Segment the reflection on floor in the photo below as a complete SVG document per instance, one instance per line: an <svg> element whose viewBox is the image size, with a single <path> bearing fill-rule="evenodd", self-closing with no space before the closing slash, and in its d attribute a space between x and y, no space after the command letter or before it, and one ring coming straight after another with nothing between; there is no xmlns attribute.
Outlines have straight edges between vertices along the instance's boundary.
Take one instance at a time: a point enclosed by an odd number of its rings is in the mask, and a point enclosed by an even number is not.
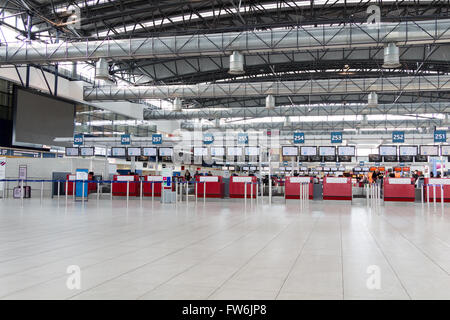
<svg viewBox="0 0 450 320"><path fill-rule="evenodd" d="M327 201L311 201L306 208L301 209L298 200L280 201L271 205L262 203L244 206L244 200L217 200L183 203L178 205L136 200L130 201L128 210L124 200L91 199L85 204L70 201L66 204L62 197L60 201L47 199L42 203L34 199L21 201L12 199L0 200L0 299L450 299L450 205L446 204L445 208L407 203L387 203L377 209L367 207L363 198L351 202Z"/></svg>

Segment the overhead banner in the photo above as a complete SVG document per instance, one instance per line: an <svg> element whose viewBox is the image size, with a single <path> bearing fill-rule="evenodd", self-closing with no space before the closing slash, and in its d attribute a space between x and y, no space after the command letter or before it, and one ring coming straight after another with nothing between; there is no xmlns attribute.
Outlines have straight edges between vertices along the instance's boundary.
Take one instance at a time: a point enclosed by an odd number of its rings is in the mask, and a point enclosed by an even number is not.
<svg viewBox="0 0 450 320"><path fill-rule="evenodd" d="M214 141L214 135L211 133L204 133L203 136L203 143L206 144L212 144Z"/></svg>
<svg viewBox="0 0 450 320"><path fill-rule="evenodd" d="M124 145L130 145L131 143L131 136L128 134L123 134L125 135L121 135L121 144Z"/></svg>
<svg viewBox="0 0 450 320"><path fill-rule="evenodd" d="M248 144L248 134L246 133L238 133L238 135L237 140L238 144Z"/></svg>
<svg viewBox="0 0 450 320"><path fill-rule="evenodd" d="M300 144L305 142L305 137L303 132L294 132L293 140L294 144Z"/></svg>
<svg viewBox="0 0 450 320"><path fill-rule="evenodd" d="M439 143L444 142L444 144L447 140L446 137L446 131L444 130L436 130L434 133L434 141L435 143Z"/></svg>
<svg viewBox="0 0 450 320"><path fill-rule="evenodd" d="M395 143L404 143L405 141L405 135L404 131L393 131L392 136L392 142Z"/></svg>
<svg viewBox="0 0 450 320"><path fill-rule="evenodd" d="M76 145L83 145L84 139L83 135L79 134L75 135L74 134L74 139L73 144Z"/></svg>
<svg viewBox="0 0 450 320"><path fill-rule="evenodd" d="M342 132L331 132L331 143L342 143Z"/></svg>
<svg viewBox="0 0 450 320"><path fill-rule="evenodd" d="M0 180L2 180L6 179L6 158L4 157L0 157ZM5 182L3 181L1 182L0 183L0 193L1 195L4 189Z"/></svg>
<svg viewBox="0 0 450 320"><path fill-rule="evenodd" d="M152 144L162 144L162 135L160 134L153 134L152 137Z"/></svg>

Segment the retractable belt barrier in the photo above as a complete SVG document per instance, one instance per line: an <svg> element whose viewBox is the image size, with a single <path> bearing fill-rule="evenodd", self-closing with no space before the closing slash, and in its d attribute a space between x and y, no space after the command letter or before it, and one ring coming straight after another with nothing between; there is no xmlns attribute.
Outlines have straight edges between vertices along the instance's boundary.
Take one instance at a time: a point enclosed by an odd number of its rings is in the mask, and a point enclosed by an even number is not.
<svg viewBox="0 0 450 320"><path fill-rule="evenodd" d="M375 183L370 183L372 184L366 184L365 187L367 203L367 206L376 207L378 207L381 203L381 187L379 184Z"/></svg>
<svg viewBox="0 0 450 320"><path fill-rule="evenodd" d="M421 202L422 206L424 205L424 201L425 193L424 195L425 189L426 186L426 198L427 206L429 209L430 201L430 187L432 188L433 194L433 204L435 209L436 207L436 188L440 188L441 201L441 205L443 208L444 202L444 184L422 184L421 189Z"/></svg>

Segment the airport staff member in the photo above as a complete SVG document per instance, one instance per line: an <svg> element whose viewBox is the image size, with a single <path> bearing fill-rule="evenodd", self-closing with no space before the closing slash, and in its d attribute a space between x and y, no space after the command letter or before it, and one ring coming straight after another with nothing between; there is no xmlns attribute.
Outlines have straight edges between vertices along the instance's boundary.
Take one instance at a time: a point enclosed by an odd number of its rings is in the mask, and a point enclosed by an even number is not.
<svg viewBox="0 0 450 320"><path fill-rule="evenodd" d="M186 170L185 175L185 179L186 181L190 181L191 179L191 175L189 171L190 170Z"/></svg>

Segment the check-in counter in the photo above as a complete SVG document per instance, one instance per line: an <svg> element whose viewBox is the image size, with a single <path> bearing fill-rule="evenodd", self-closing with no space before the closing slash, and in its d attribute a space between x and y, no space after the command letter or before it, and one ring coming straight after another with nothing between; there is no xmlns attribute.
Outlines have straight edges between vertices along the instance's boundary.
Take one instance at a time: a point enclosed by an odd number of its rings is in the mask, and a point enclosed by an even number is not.
<svg viewBox="0 0 450 320"><path fill-rule="evenodd" d="M350 177L324 177L323 184L323 200L352 200L352 181Z"/></svg>
<svg viewBox="0 0 450 320"><path fill-rule="evenodd" d="M444 202L450 202L450 179L446 178L424 178L424 200L427 201L426 199L428 198L430 202L434 202L434 197L436 197L436 202L441 202L442 197L441 192L441 188L443 188L443 194ZM434 192L436 192L436 196L434 196ZM432 187L435 185L437 187Z"/></svg>
<svg viewBox="0 0 450 320"><path fill-rule="evenodd" d="M140 192L140 184L132 181L139 181L139 176L137 175L114 175L114 181L119 181L122 183L113 183L112 186L112 192L113 196L126 196L127 194L127 183L125 182L129 181L129 196L139 196Z"/></svg>
<svg viewBox="0 0 450 320"><path fill-rule="evenodd" d="M224 184L221 176L196 176L197 186L197 197L204 198L206 193L206 198L224 198Z"/></svg>
<svg viewBox="0 0 450 320"><path fill-rule="evenodd" d="M384 178L383 191L384 201L394 201L415 202L415 186L413 178Z"/></svg>
<svg viewBox="0 0 450 320"><path fill-rule="evenodd" d="M162 176L148 175L147 174L144 181L148 181L147 182L143 184L143 196L152 196L152 192L154 197L160 197L161 195L162 186L163 178ZM155 189L152 191L153 187Z"/></svg>
<svg viewBox="0 0 450 320"><path fill-rule="evenodd" d="M251 188L251 183L256 183L258 179L254 176L231 176L230 181L229 188L230 198L244 198L246 193L246 197L249 198L251 197L256 198L256 185L254 184ZM244 191L246 187L246 192ZM251 191L253 187L253 192Z"/></svg>
<svg viewBox="0 0 450 320"><path fill-rule="evenodd" d="M313 178L311 177L303 177L287 176L285 180L285 198L288 199L299 199L300 195L300 184L304 183L308 183L308 189L309 199L313 199Z"/></svg>

